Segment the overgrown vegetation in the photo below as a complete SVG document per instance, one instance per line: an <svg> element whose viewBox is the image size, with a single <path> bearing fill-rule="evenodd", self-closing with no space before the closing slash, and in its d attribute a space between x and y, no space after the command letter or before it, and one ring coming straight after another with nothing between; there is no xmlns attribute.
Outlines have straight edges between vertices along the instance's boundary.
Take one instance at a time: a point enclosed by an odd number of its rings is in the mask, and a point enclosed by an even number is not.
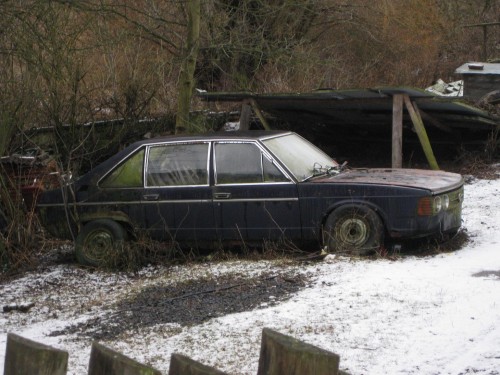
<svg viewBox="0 0 500 375"><path fill-rule="evenodd" d="M270 260L279 259L292 261L313 259L318 255L304 251L286 239L275 241L264 241L264 244L249 244L243 243L233 247L220 244L214 244L202 246L182 247L175 241L160 242L152 240L145 234L140 234L135 240L126 242L120 247L113 249L99 266L102 269L133 272L146 265L169 264L183 264L192 262L242 260L252 260L261 259Z"/></svg>
<svg viewBox="0 0 500 375"><path fill-rule="evenodd" d="M426 256L452 252L460 249L470 241L469 235L466 228L461 228L455 233L430 237L400 241L389 241L373 255L377 258L385 258L394 260L399 258L404 255L415 256Z"/></svg>
<svg viewBox="0 0 500 375"><path fill-rule="evenodd" d="M500 3L488 0L318 0L206 0L132 1L30 0L22 2L3 1L0 5L0 155L6 155L16 147L31 147L37 142L28 136L31 127L53 127L55 136L50 148L59 172L78 171L96 165L100 150L120 147L128 142L127 125L146 118L166 118L155 130L155 134L175 131L173 117L187 108L179 102L180 96L191 110L201 109L200 103L191 94L193 87L208 90L275 92L307 91L322 87L341 88L405 85L423 87L438 79L453 80L453 72L459 63L481 59L483 30L462 27L469 24L499 21ZM0 204L2 231L0 235L0 262L2 270L28 264L34 261L28 250L38 246L39 229L29 210L21 209L16 185L7 180L5 171L1 171ZM105 135L94 130L96 121L122 119L124 126L114 127ZM200 129L198 120L189 115L176 130ZM498 33L490 33L486 50L493 52L498 44ZM488 154L492 155L498 148L498 133L489 144ZM189 96L178 95L183 84ZM199 13L199 25L192 17ZM25 134L13 140L14 134ZM84 123L92 124L87 127L78 126Z"/></svg>

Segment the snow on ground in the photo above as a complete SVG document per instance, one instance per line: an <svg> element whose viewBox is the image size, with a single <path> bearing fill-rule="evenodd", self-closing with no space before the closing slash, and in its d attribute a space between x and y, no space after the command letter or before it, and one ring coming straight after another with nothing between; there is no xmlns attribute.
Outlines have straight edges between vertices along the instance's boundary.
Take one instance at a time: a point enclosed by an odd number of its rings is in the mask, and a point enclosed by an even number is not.
<svg viewBox="0 0 500 375"><path fill-rule="evenodd" d="M262 328L268 327L341 355L341 368L355 374L500 374L500 180L475 180L466 184L463 217L471 242L458 251L423 257L403 256L396 260L353 259L329 256L323 262L304 265L289 265L290 271L314 275L306 287L286 301L254 310L215 318L199 325L162 324L123 334L118 339L102 343L141 362L149 364L167 374L170 356L174 351L233 374L256 374ZM66 350L70 353L69 374L86 374L91 342L75 334L48 336L52 332L60 330L78 321L83 322L113 307L114 302L132 296L146 286L170 284L183 279L195 279L211 274L219 275L251 273L255 275L273 271L278 266L271 262L239 262L235 261L163 268L146 268L135 277L85 270L73 265L58 265L23 277L0 286L0 306L32 302L36 305L27 313L18 312L0 313L0 370L3 366L7 332L13 332L36 341Z"/></svg>

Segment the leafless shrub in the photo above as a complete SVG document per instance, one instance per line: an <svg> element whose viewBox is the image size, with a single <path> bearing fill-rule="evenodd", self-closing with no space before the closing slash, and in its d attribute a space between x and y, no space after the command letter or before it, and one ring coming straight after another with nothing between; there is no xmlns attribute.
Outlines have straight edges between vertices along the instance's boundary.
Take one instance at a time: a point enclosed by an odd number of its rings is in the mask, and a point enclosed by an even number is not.
<svg viewBox="0 0 500 375"><path fill-rule="evenodd" d="M495 179L499 177L495 168L492 164L493 159L491 159L486 153L478 151L471 151L463 149L458 152L458 155L453 165L447 166L447 170L454 171L458 173L484 179Z"/></svg>
<svg viewBox="0 0 500 375"><path fill-rule="evenodd" d="M500 157L500 125L497 125L495 129L491 132L486 143L485 148L485 157L488 162L492 162Z"/></svg>
<svg viewBox="0 0 500 375"><path fill-rule="evenodd" d="M263 239L263 242L246 243L242 241L237 245L231 246L220 244L216 250L207 257L211 260L234 260L238 259L255 260L296 259L310 253L303 250L287 238L282 237L282 238L275 240Z"/></svg>
<svg viewBox="0 0 500 375"><path fill-rule="evenodd" d="M434 236L417 239L406 240L398 242L389 242L385 248L384 248L374 256L389 259L397 259L403 256L427 256L456 251L463 248L470 240L467 230L465 228L461 228L455 233L442 234Z"/></svg>
<svg viewBox="0 0 500 375"><path fill-rule="evenodd" d="M6 275L33 268L38 262L38 255L44 239L39 223L36 216L32 210L29 211L23 208L13 207L6 216L6 226L0 232L0 273Z"/></svg>
<svg viewBox="0 0 500 375"><path fill-rule="evenodd" d="M150 264L167 264L184 263L195 260L198 255L190 248L182 249L177 242L173 241L162 242L153 240L144 233L139 233L134 240L128 241L110 251L99 267L104 269L126 271L131 272L136 271L145 265Z"/></svg>

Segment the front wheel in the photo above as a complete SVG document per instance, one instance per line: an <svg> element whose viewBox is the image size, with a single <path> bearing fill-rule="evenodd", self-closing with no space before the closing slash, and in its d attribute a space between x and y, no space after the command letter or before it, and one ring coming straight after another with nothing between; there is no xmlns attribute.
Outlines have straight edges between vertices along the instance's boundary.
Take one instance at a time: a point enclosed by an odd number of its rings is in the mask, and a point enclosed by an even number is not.
<svg viewBox="0 0 500 375"><path fill-rule="evenodd" d="M86 224L77 236L75 243L75 251L78 262L83 265L97 267L103 265L112 252L117 250L127 239L127 233L123 227L118 223L112 220L104 219L99 219Z"/></svg>
<svg viewBox="0 0 500 375"><path fill-rule="evenodd" d="M384 235L384 227L380 218L374 211L369 208L361 206L345 206L334 210L329 216L325 224L323 232L324 243L327 247L328 251L334 253L342 253L356 255L364 255L378 250L383 243Z"/></svg>

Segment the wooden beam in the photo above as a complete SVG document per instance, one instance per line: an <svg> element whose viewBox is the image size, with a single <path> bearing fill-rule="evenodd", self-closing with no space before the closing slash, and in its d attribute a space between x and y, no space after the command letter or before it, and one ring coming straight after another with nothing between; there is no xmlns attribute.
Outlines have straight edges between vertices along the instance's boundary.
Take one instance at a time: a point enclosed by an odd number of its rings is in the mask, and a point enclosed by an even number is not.
<svg viewBox="0 0 500 375"><path fill-rule="evenodd" d="M251 110L252 110L250 102L246 100L242 102L242 105L240 115L240 121L239 130L243 131L245 130L249 130L250 126L250 120Z"/></svg>
<svg viewBox="0 0 500 375"><path fill-rule="evenodd" d="M392 168L402 168L402 146L403 112L403 94L395 94L393 97L393 105L392 128Z"/></svg>
<svg viewBox="0 0 500 375"><path fill-rule="evenodd" d="M432 125L441 130L448 133L453 134L453 130L448 126L442 123L427 113L419 109L416 102L414 100L413 105L415 109L417 113L418 112L422 118L426 120L430 125Z"/></svg>
<svg viewBox="0 0 500 375"><path fill-rule="evenodd" d="M488 31L487 26L482 26L483 32L483 53L482 55L483 61L487 61L488 55L487 51L487 47Z"/></svg>
<svg viewBox="0 0 500 375"><path fill-rule="evenodd" d="M421 117L419 112L415 108L412 103L408 95L404 93L404 101L407 109L409 113L416 132L422 147L425 155L430 166L434 170L440 170L436 160L429 140Z"/></svg>
<svg viewBox="0 0 500 375"><path fill-rule="evenodd" d="M254 111L258 117L265 129L266 130L271 130L271 128L262 113L255 100L253 98L249 100L251 101L250 102Z"/></svg>

